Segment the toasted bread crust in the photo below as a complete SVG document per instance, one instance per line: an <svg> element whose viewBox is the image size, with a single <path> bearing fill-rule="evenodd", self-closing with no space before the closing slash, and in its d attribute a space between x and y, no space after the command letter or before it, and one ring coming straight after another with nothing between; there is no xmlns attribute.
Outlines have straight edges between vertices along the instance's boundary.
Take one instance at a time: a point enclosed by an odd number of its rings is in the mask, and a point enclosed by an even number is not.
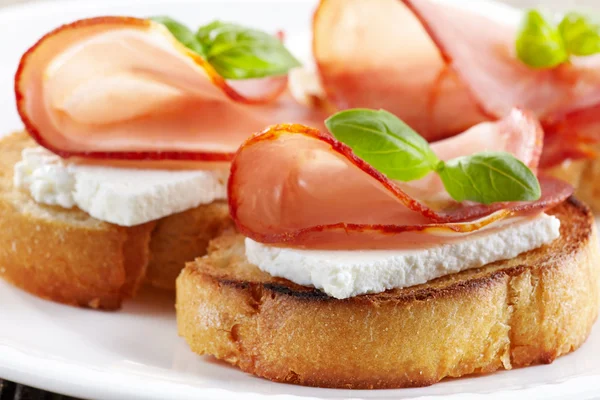
<svg viewBox="0 0 600 400"><path fill-rule="evenodd" d="M15 189L12 182L14 164L20 159L22 149L35 144L24 132L11 135L0 140L0 249L0 277L35 295L66 304L111 310L119 308L123 300L132 296L145 279L160 288L174 289L176 278L186 261L205 254L208 241L224 230L232 226L226 202L220 201L205 205L146 224L128 228L98 221L78 209L66 210L59 207L44 206L35 202L26 194Z"/></svg>
<svg viewBox="0 0 600 400"><path fill-rule="evenodd" d="M156 221L156 226L152 232L150 244L150 259L146 275L145 281L156 287L169 290L175 290L175 280L187 262L205 254L210 241L226 230L233 229L233 222L229 215L229 209L226 201L218 201L207 205L201 205L193 209L166 217Z"/></svg>
<svg viewBox="0 0 600 400"><path fill-rule="evenodd" d="M600 157L595 159L585 160L567 160L561 164L545 171L558 178L567 181L576 188L576 196L583 201L596 213L600 213ZM596 151L600 152L600 145L595 146Z"/></svg>
<svg viewBox="0 0 600 400"><path fill-rule="evenodd" d="M577 186L577 196L580 198L590 206L594 212L599 213L600 211L600 158L595 158L597 159L586 161L583 167L580 180ZM598 151L600 151L600 146L598 146Z"/></svg>
<svg viewBox="0 0 600 400"><path fill-rule="evenodd" d="M580 346L585 340L598 313L600 268L598 244L592 214L585 205L572 198L552 211L562 222L560 238L550 245L524 254L514 259L444 277L423 285L341 300L331 298L317 290L300 286L286 280L269 276L245 260L243 238L238 235L225 235L213 241L207 256L188 264L177 281L177 315L179 332L196 353L213 355L239 367L244 371L276 381L321 387L366 389L407 387L430 385L446 377L453 377L550 362Z"/></svg>

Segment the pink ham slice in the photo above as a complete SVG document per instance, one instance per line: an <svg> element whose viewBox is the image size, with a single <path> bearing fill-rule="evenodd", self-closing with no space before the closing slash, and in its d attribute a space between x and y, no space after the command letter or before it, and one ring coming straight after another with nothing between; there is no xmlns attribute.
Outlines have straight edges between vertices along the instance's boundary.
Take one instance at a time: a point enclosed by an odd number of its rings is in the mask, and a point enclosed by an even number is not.
<svg viewBox="0 0 600 400"><path fill-rule="evenodd" d="M540 162L540 166L544 167L556 165L567 159L595 158L599 155L597 150L600 132L600 103L598 105L570 113L554 121L546 122L544 129L547 134L545 136L543 153Z"/></svg>
<svg viewBox="0 0 600 400"><path fill-rule="evenodd" d="M335 140L332 136L301 125L277 125L246 141L238 151L232 165L228 194L231 214L240 231L248 237L259 242L311 248L396 248L425 243L456 240L466 233L494 227L496 223L508 217L536 214L565 200L573 191L568 184L550 178L541 178L542 198L534 202L496 203L488 206L469 202L439 201L443 188L428 177L408 184L392 181L355 156L349 147ZM537 165L541 143L541 131L536 119L516 110L499 123L487 123L433 146L440 158L447 159L484 150L501 150L510 151L533 168Z"/></svg>
<svg viewBox="0 0 600 400"><path fill-rule="evenodd" d="M29 133L43 146L64 157L76 156L101 159L223 161L230 160L238 146L249 134L277 122L300 122L320 127L324 117L320 111L301 106L286 93L287 76L245 81L226 81L206 62L177 41L163 25L147 20L125 17L101 17L82 20L61 27L46 35L23 56L15 80L15 88L18 110Z"/></svg>
<svg viewBox="0 0 600 400"><path fill-rule="evenodd" d="M475 98L487 113L495 117L503 116L514 107L521 107L532 111L539 117L545 120L552 120L572 111L600 104L600 57L587 58L582 60L574 59L569 63L550 70L541 70L530 68L517 59L514 51L516 36L515 26L500 22L460 8L444 5L432 0L402 0L411 9L426 29L445 59L460 78L473 93Z"/></svg>
<svg viewBox="0 0 600 400"><path fill-rule="evenodd" d="M404 119L431 141L455 134L458 127L464 129L481 120L494 120L502 117L514 107L532 110L541 121L551 142L566 142L561 146L550 146L542 161L543 167L560 160L561 155L580 156L586 154L579 139L598 140L600 131L588 125L598 125L598 118L574 118L586 110L600 105L600 57L586 57L550 70L534 70L522 64L513 53L518 19L507 21L433 0L322 0L315 16L314 31L314 51L325 90L339 108L362 106L387 109ZM559 124L560 136L555 130Z"/></svg>
<svg viewBox="0 0 600 400"><path fill-rule="evenodd" d="M537 172L544 140L543 131L536 118L528 112L524 112L518 109L513 109L506 118L494 123L490 122L483 122L458 135L432 143L431 146L433 150L441 159L446 160L462 155L468 155L483 151L507 151L525 163L532 171ZM419 180L406 183L398 183L402 189L413 197L419 198L426 203L439 208L443 206L452 207L455 203L444 189L441 179L435 174L431 174Z"/></svg>
<svg viewBox="0 0 600 400"><path fill-rule="evenodd" d="M429 140L435 140L458 133L486 119L468 89L453 70L448 68L434 43L410 10L398 0L322 0L314 16L313 33L313 50L322 84L331 102L339 109L360 107L384 109L395 114Z"/></svg>

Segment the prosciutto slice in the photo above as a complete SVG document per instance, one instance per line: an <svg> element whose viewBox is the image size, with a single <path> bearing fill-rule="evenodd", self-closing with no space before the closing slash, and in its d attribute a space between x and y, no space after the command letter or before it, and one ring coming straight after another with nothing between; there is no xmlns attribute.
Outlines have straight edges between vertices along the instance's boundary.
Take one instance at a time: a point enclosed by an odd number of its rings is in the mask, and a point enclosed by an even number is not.
<svg viewBox="0 0 600 400"><path fill-rule="evenodd" d="M228 190L231 215L242 233L259 242L311 248L397 248L426 243L456 240L465 234L483 229L492 229L508 217L533 215L556 205L573 193L569 184L550 178L541 177L542 197L534 202L496 203L488 206L469 202L457 203L448 198L437 178L430 176L408 183L394 182L354 155L350 148L334 139L331 135L300 125L277 125L251 138L242 145L233 161ZM485 150L501 150L510 151L534 169L537 165L541 143L541 130L535 118L516 110L498 123L485 123L451 139L434 144L433 149L441 159L448 159Z"/></svg>
<svg viewBox="0 0 600 400"><path fill-rule="evenodd" d="M459 133L487 118L455 71L448 67L437 47L413 13L399 0L322 0L314 16L313 35L313 52L322 84L329 100L339 109L360 107L371 108L382 108L398 116L422 135L431 141Z"/></svg>
<svg viewBox="0 0 600 400"><path fill-rule="evenodd" d="M571 63L548 70L531 69L517 59L514 50L519 13L493 7L488 11L476 11L434 0L322 0L315 17L314 34L315 55L325 89L339 108L361 106L385 108L399 116L430 140L455 134L458 127L468 127L478 120L494 120L502 117L514 107L529 109L541 120L551 142L570 135L560 150L565 155L583 155L580 138L598 140L598 129L592 136L588 124L597 125L598 118L587 118L585 126L582 119L573 116L600 105L600 57L574 58ZM551 146L543 159L543 166L560 159L561 155L551 154L560 146ZM361 82L359 92L351 85L356 81ZM363 99L360 93L370 93ZM560 132L555 131L560 124Z"/></svg>
<svg viewBox="0 0 600 400"><path fill-rule="evenodd" d="M273 123L298 122L320 126L324 117L320 111L299 105L286 92L287 76L241 81L226 81L203 59L178 42L163 25L147 20L125 17L101 17L81 20L61 27L45 36L22 57L15 80L15 88L18 111L28 131L38 143L63 157L74 156L105 159L225 161L230 160L249 132L256 132Z"/></svg>
<svg viewBox="0 0 600 400"><path fill-rule="evenodd" d="M526 108L545 120L552 120L559 116L600 103L600 57L581 59L574 58L571 62L549 70L542 70L530 68L517 59L514 50L516 35L516 27L463 9L443 5L431 0L402 0L406 5L410 7L426 29L445 59L473 93L474 97L487 113L496 117L504 115L515 106Z"/></svg>

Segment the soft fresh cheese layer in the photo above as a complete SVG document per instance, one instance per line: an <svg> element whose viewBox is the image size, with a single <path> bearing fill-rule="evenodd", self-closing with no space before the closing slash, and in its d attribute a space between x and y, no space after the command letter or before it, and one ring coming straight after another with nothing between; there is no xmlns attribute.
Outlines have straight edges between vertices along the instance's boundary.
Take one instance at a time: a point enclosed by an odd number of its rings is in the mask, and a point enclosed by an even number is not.
<svg viewBox="0 0 600 400"><path fill-rule="evenodd" d="M363 294L382 292L389 289L407 287L424 283L442 276L485 265L492 262L514 258L518 255L553 241L559 237L560 222L556 217L543 214L536 217L518 221L500 228L466 236L458 242L420 249L400 250L310 250L268 246L246 238L246 255L249 261L273 276L285 278L300 285L313 286L336 298L341 299Z"/></svg>
<svg viewBox="0 0 600 400"><path fill-rule="evenodd" d="M36 202L66 208L78 207L97 219L123 226L133 226L154 220L204 204L226 198L227 170L202 170L184 171L135 169L67 164L58 156L40 147L23 149L22 160L15 165L14 174L14 182L15 186L29 192Z"/></svg>

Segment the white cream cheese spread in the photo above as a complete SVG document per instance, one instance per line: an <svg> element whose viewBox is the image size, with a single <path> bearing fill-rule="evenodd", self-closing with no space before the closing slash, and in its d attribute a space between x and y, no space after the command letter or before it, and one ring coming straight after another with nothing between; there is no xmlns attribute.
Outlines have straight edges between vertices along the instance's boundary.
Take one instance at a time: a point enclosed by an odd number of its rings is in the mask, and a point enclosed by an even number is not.
<svg viewBox="0 0 600 400"><path fill-rule="evenodd" d="M41 147L23 149L21 160L14 167L14 182L15 186L29 193L36 202L66 208L78 207L97 219L123 226L132 226L155 220L179 212L226 198L226 184L229 171L224 169L218 170L156 170L70 164L58 156Z"/></svg>
<svg viewBox="0 0 600 400"><path fill-rule="evenodd" d="M425 283L436 278L468 269L475 268L497 261L513 258L520 254L552 242L559 237L560 222L556 217L542 214L536 217L518 220L513 223L504 225L500 228L464 236L459 241L421 249L397 250L313 250L278 247L262 244L246 238L246 255L249 261L273 276L285 278L300 285L313 286L336 298L341 299L363 294L382 292L389 289L407 287Z"/></svg>

